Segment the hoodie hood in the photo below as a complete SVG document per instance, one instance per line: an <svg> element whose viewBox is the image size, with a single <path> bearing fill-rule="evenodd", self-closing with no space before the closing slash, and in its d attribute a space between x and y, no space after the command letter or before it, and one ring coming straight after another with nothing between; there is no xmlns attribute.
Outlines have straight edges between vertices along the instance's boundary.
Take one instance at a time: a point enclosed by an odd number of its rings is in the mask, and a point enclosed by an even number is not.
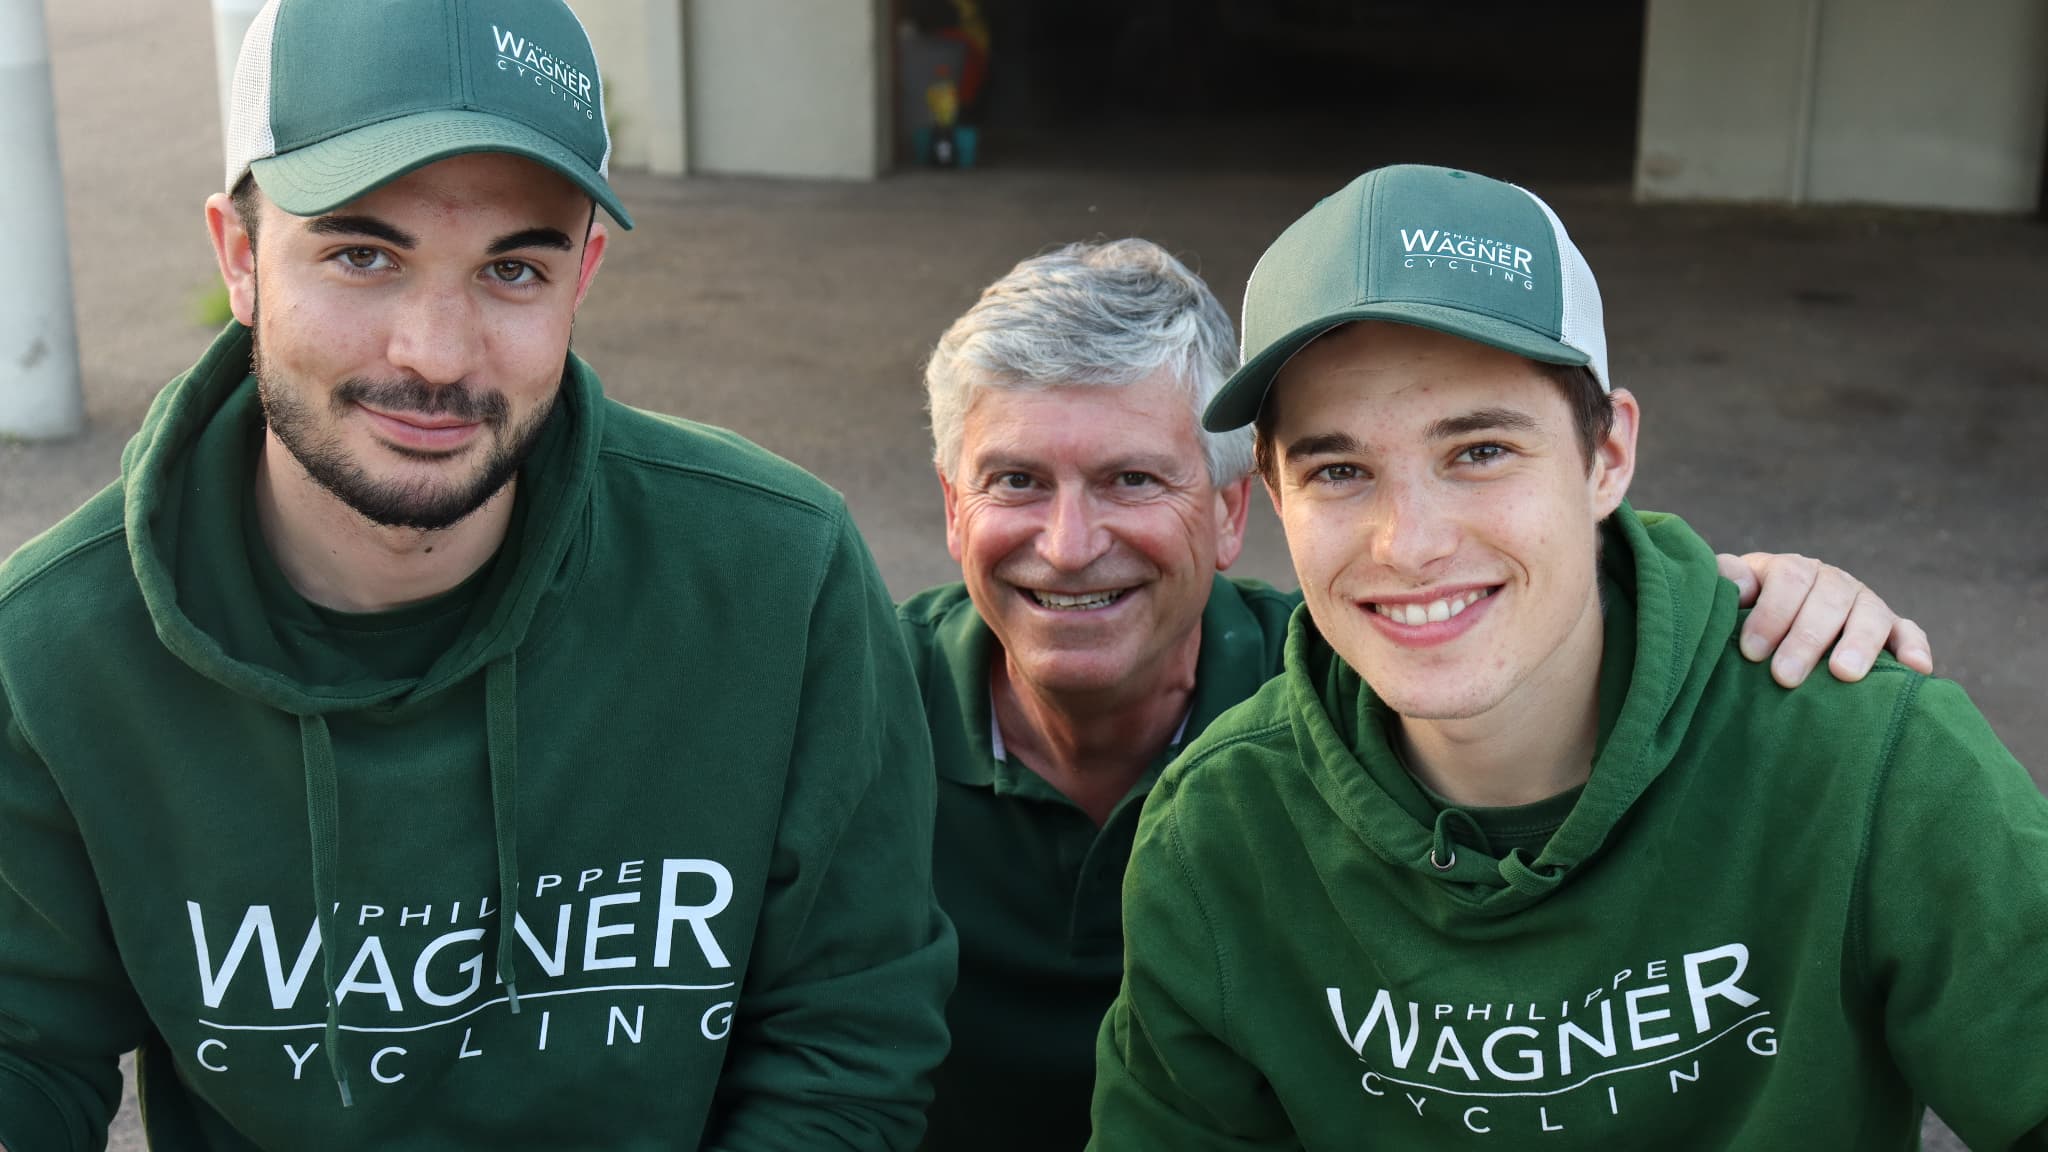
<svg viewBox="0 0 2048 1152"><path fill-rule="evenodd" d="M260 612L244 534L243 512L253 495L253 467L262 418L252 371L250 330L231 322L195 367L161 391L122 458L127 536L137 583L162 642L185 663L227 689L296 716L323 715L423 700L462 682L518 648L537 627L540 608L578 543L581 517L573 511L587 503L603 415L597 379L577 357L570 356L554 414L521 473L522 517L500 552L507 562L496 565L458 642L417 679L358 678L338 683L323 682L270 628Z"/></svg>
<svg viewBox="0 0 2048 1152"><path fill-rule="evenodd" d="M369 673L340 676L281 632L264 610L252 558L264 550L251 539L255 459L263 420L252 368L252 334L231 322L192 370L162 390L122 456L126 534L136 581L159 638L186 665L232 692L289 715L298 722L311 838L313 897L321 935L328 1008L325 1049L344 1104L353 1103L339 1050L338 957L344 954L335 914L341 865L337 766L327 718L374 707L394 718L480 673L485 677L485 717L502 924L511 925L517 909L517 650L546 629L549 595L574 579L598 447L603 408L598 380L579 359L569 356L553 415L520 473L519 511L453 642L416 678L395 678ZM496 976L506 984L512 1012L518 1012L512 931L501 931Z"/></svg>
<svg viewBox="0 0 2048 1152"><path fill-rule="evenodd" d="M1441 867L1449 828L1472 821L1468 813L1433 802L1410 777L1394 750L1392 712L1323 639L1304 608L1293 621L1284 657L1289 716L1308 777L1362 843L1403 874L1402 898L1441 924L1465 915L1504 916L1543 899L1567 883L1575 871L1594 859L1675 755L1737 618L1736 589L1719 578L1713 552L1676 518L1639 515L1625 502L1602 527L1602 575L1607 607L1601 678L1599 740L1590 777L1567 816L1533 859L1520 847L1498 856L1461 845L1449 867Z"/></svg>

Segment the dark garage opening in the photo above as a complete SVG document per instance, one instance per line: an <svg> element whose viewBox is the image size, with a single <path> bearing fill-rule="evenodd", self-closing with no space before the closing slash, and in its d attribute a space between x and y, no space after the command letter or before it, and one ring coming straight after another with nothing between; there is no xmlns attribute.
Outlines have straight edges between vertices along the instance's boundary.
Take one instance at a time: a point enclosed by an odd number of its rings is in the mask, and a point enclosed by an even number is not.
<svg viewBox="0 0 2048 1152"><path fill-rule="evenodd" d="M1571 5L1531 4L1524 0L1355 0L981 0L992 43L985 86L966 116L981 130L980 164L1058 168L1352 173L1383 163L1412 160L1468 167L1513 179L1626 183L1633 172L1646 0L1591 0ZM949 0L908 0L903 12L925 26L947 23L955 7Z"/></svg>

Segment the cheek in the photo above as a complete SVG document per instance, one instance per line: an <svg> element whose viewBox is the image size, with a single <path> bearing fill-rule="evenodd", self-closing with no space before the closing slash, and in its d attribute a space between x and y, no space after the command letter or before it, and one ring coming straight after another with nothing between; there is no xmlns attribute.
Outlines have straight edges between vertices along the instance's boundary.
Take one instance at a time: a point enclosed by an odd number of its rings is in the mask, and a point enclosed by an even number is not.
<svg viewBox="0 0 2048 1152"><path fill-rule="evenodd" d="M1344 525L1299 499L1282 505L1282 525L1297 578L1305 594L1322 599L1352 553L1359 550L1346 545L1348 540L1363 541L1362 532L1347 530Z"/></svg>
<svg viewBox="0 0 2048 1152"><path fill-rule="evenodd" d="M988 578L1004 560L1027 545L1036 529L1036 516L1027 510L1005 506L971 496L964 496L958 502L953 531L959 543L959 559L970 581Z"/></svg>
<svg viewBox="0 0 2048 1152"><path fill-rule="evenodd" d="M380 376L386 329L384 317L361 293L334 292L317 283L297 283L284 276L270 276L258 280L258 332L266 362L275 369L294 375L337 380L354 375Z"/></svg>
<svg viewBox="0 0 2048 1152"><path fill-rule="evenodd" d="M535 402L551 394L559 384L569 349L570 327L566 319L528 309L518 313L490 316L483 331L490 374L516 401Z"/></svg>
<svg viewBox="0 0 2048 1152"><path fill-rule="evenodd" d="M1117 536L1164 573L1183 575L1206 582L1213 569L1217 530L1215 523L1191 504L1164 504L1133 510L1131 514L1110 523Z"/></svg>

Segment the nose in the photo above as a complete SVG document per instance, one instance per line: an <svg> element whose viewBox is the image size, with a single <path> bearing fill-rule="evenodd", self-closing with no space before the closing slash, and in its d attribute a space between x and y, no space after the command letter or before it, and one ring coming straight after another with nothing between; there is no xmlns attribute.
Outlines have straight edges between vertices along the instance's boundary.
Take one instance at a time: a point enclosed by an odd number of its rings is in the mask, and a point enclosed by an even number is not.
<svg viewBox="0 0 2048 1152"><path fill-rule="evenodd" d="M1039 536L1038 551L1047 563L1062 571L1080 571L1101 557L1108 547L1109 535L1098 520L1085 485L1076 483L1062 483L1055 490L1046 522Z"/></svg>
<svg viewBox="0 0 2048 1152"><path fill-rule="evenodd" d="M1458 535L1455 523L1425 485L1383 476L1375 488L1369 528L1371 553L1377 566L1399 573L1422 574L1434 563L1451 555L1457 549Z"/></svg>
<svg viewBox="0 0 2048 1152"><path fill-rule="evenodd" d="M422 283L397 303L390 329L387 357L392 367L412 374L432 385L453 384L472 374L480 365L483 350L482 315L467 286Z"/></svg>

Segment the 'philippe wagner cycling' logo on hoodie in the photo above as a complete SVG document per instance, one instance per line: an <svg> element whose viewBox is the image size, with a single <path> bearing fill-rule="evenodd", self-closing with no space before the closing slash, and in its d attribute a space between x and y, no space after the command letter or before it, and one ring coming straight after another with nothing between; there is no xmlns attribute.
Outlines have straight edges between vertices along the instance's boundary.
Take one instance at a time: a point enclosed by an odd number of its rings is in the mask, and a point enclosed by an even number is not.
<svg viewBox="0 0 2048 1152"><path fill-rule="evenodd" d="M489 897L457 901L337 905L335 919L344 942L334 995L352 1063L367 1055L370 1075L379 1084L400 1084L414 1061L437 1066L461 1059L489 1058L508 1046L530 1053L635 1045L656 1037L721 1042L730 1030L737 995L734 968L712 927L735 893L729 869L709 859L630 860L528 880L514 922L519 1013L510 1015L495 969L499 911ZM327 1005L321 978L322 932L310 909L254 905L223 911L187 901L201 1001L207 1010L197 1021L203 1037L189 1055L207 1072L245 1075L271 1067L293 1080L319 1074Z"/></svg>
<svg viewBox="0 0 2048 1152"><path fill-rule="evenodd" d="M1586 992L1515 1003L1422 1002L1398 999L1387 989L1325 988L1329 1013L1343 1042L1364 1066L1358 1085L1379 1106L1402 1108L1482 1135L1567 1131L1579 1120L1592 1122L1654 1107L1736 1061L1775 1057L1779 1044L1770 1011L1759 1007L1761 998L1740 986L1751 960L1747 945L1731 944L1619 970Z"/></svg>

